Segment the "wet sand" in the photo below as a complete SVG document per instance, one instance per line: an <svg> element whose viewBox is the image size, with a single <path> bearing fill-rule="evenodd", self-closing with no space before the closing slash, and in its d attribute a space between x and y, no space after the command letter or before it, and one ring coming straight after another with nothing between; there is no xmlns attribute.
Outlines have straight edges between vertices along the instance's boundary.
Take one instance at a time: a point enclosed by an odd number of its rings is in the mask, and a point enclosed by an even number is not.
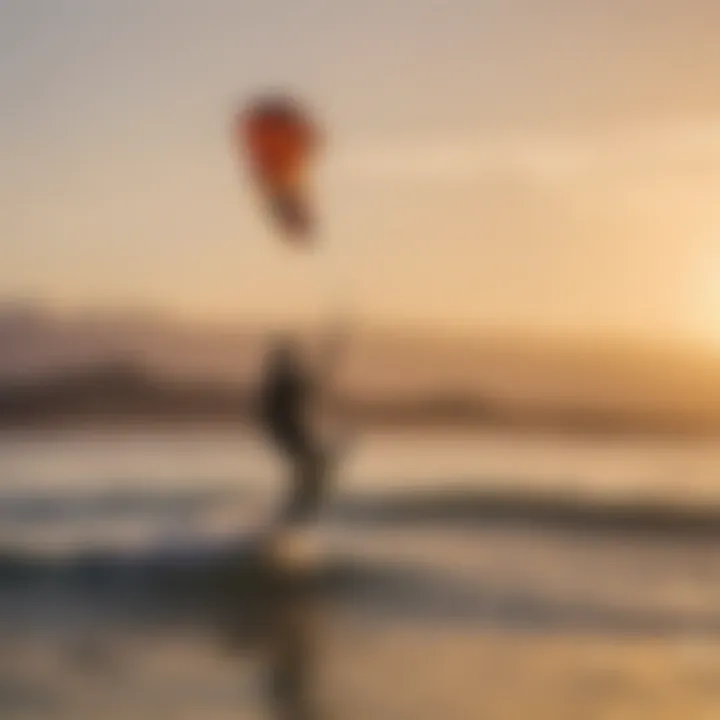
<svg viewBox="0 0 720 720"><path fill-rule="evenodd" d="M720 552L711 510L700 516L696 529L688 513L650 507L593 508L589 523L586 505L561 504L549 513L547 500L497 503L496 493L437 502L438 494L422 496L416 491L394 500L345 502L332 509L326 527L334 549L314 572L290 574L259 560L247 540L174 551L71 555L63 558L13 553L0 562L0 707L2 718L208 718L414 718L486 718L674 720L716 718L720 713Z"/></svg>

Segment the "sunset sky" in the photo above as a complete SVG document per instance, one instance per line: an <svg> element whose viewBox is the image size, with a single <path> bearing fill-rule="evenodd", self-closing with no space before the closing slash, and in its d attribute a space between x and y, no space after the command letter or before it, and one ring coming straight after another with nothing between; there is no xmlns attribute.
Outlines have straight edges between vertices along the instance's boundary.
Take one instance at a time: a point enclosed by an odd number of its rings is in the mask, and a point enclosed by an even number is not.
<svg viewBox="0 0 720 720"><path fill-rule="evenodd" d="M720 345L720 4L711 0L47 0L0 0L0 243L0 299L37 298L60 306L141 305L202 317L260 318L325 313L339 287L355 315L367 320L447 327L618 332ZM228 124L236 103L267 87L287 87L306 99L326 128L329 144L317 172L316 195L323 226L323 250L313 255L292 254L276 240L230 153Z"/></svg>

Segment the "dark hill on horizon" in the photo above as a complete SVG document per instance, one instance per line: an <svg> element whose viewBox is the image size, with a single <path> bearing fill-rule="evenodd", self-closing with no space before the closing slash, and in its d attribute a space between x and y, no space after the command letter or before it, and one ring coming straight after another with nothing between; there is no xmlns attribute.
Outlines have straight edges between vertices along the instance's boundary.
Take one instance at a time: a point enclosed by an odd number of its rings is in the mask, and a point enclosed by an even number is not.
<svg viewBox="0 0 720 720"><path fill-rule="evenodd" d="M252 383L234 384L220 381L161 377L131 362L117 361L88 366L18 382L0 383L0 428L11 429L50 427L143 425L148 424L222 423L245 424L254 422L254 387ZM691 422L669 415L623 412L610 412L570 406L539 410L513 407L479 396L429 392L408 396L360 397L338 393L333 410L339 417L369 428L409 428L416 427L489 428L519 431L614 435L621 434L694 434L720 431L720 423Z"/></svg>
<svg viewBox="0 0 720 720"><path fill-rule="evenodd" d="M469 422L487 421L488 414L528 418L573 417L578 424L605 419L633 418L632 424L664 423L676 426L711 427L720 419L720 366L715 357L698 355L681 349L516 335L490 331L469 336L431 334L419 330L358 327L353 333L340 380L341 395L352 400L353 408L385 407L384 415L403 406L403 417L463 418ZM0 385L5 403L25 392L26 398L54 386L52 403L69 402L73 391L91 406L104 393L103 407L148 414L194 415L235 417L247 403L245 396L256 379L264 349L273 328L245 324L193 323L149 313L100 310L62 314L29 304L0 304ZM101 383L124 367L125 396ZM310 329L306 334L309 348L317 337ZM89 390L90 376L96 384L93 395Z"/></svg>

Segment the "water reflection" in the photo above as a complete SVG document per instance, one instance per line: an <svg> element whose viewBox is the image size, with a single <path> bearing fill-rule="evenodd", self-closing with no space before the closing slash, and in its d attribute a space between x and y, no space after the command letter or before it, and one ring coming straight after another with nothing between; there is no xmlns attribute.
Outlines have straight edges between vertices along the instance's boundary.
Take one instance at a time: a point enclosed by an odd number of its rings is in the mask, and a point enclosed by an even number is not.
<svg viewBox="0 0 720 720"><path fill-rule="evenodd" d="M597 507L590 511L520 501L500 502L486 496L424 497L415 490L408 499L358 500L339 509L345 524L363 531L326 561L299 574L272 562L247 535L181 545L49 555L0 548L0 716L10 720L29 716L92 718L98 713L77 711L84 701L75 690L102 698L104 717L242 717L246 702L261 702L275 719L320 720L326 713L319 700L352 707L374 687L386 717L396 717L393 701L402 696L423 706L422 687L403 693L393 671L400 662L435 680L433 642L447 637L445 667L467 668L484 660L477 648L515 653L528 678L535 677L534 654L568 640L579 657L594 637L623 654L640 645L668 651L692 637L716 644L720 636L718 548L706 532L700 533L685 519L648 520ZM575 659L547 671L549 679L573 676ZM483 703L471 682L461 691L468 702ZM347 619L364 627L352 642L345 633ZM397 656L389 631L404 629ZM52 647L58 647L58 667L45 668ZM640 683L641 670L632 668L627 682ZM243 688L259 668L263 682ZM485 687L496 687L488 665ZM513 703L514 692L507 687L503 702ZM479 716L448 712L437 717ZM324 661L331 652L339 660L331 665ZM380 631L366 634L366 622ZM463 674L450 671L452 684ZM447 702L462 694L448 691Z"/></svg>
<svg viewBox="0 0 720 720"><path fill-rule="evenodd" d="M268 690L268 701L280 720L308 720L319 717L313 682L317 668L315 663L317 635L317 604L311 594L291 595L279 602L275 610L269 641L270 659Z"/></svg>
<svg viewBox="0 0 720 720"><path fill-rule="evenodd" d="M234 653L242 654L252 649L265 665L263 691L267 705L278 720L315 720L320 718L316 691L318 630L322 620L321 589L318 576L309 568L290 568L268 560L263 561L262 568L253 587L249 588L246 582L233 584L231 575L221 613L221 642Z"/></svg>

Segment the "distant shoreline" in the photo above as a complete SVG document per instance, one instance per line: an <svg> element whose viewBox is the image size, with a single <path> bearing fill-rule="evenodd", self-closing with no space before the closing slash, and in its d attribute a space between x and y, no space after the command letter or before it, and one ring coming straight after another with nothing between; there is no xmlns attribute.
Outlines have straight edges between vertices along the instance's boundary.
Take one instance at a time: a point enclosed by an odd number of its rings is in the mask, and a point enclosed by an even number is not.
<svg viewBox="0 0 720 720"><path fill-rule="evenodd" d="M252 428L255 414L254 388L246 386L234 386L218 382L171 380L146 373L132 365L116 364L40 379L30 383L0 385L0 430L123 428L177 428L183 426L203 428ZM526 434L613 437L710 437L720 435L720 418L683 416L678 413L620 410L576 406L518 407L480 396L468 396L437 392L407 397L362 398L347 396L334 398L332 413L343 422L367 431L497 431Z"/></svg>
<svg viewBox="0 0 720 720"><path fill-rule="evenodd" d="M696 439L700 440L720 437L720 430L715 428L669 427L586 427L569 423L565 424L515 419L500 420L482 419L443 419L419 418L412 420L353 420L343 416L340 421L344 424L348 422L362 434L398 434L402 435L419 433L444 434L472 434L501 433L505 435L544 437L574 437L592 439ZM209 432L238 432L251 435L258 434L259 428L251 419L243 417L201 417L185 416L163 417L139 416L98 416L57 417L34 421L5 421L0 423L0 435L7 436L17 434L46 434L108 432L117 433L141 431L146 432L186 431Z"/></svg>

